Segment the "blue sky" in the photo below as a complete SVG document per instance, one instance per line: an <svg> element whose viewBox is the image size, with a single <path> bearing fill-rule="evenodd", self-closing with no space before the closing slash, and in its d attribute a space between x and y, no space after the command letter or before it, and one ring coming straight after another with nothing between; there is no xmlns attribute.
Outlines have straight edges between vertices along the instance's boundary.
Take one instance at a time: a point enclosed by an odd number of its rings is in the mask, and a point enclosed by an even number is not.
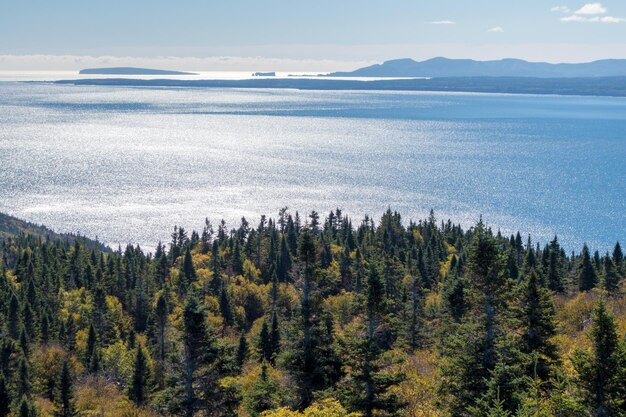
<svg viewBox="0 0 626 417"><path fill-rule="evenodd" d="M326 69L346 69L354 65L401 57L420 59L439 56L485 59L512 57L534 60L579 62L602 58L626 58L626 0L606 0L601 2L532 0L517 1L473 0L411 0L333 0L302 1L248 0L209 1L115 0L100 1L74 0L0 0L0 65L11 70L21 66L72 65L70 60L85 56L119 62L150 62L162 57L181 57L184 65L205 66L197 69L234 69L238 66L283 65L285 70Z"/></svg>

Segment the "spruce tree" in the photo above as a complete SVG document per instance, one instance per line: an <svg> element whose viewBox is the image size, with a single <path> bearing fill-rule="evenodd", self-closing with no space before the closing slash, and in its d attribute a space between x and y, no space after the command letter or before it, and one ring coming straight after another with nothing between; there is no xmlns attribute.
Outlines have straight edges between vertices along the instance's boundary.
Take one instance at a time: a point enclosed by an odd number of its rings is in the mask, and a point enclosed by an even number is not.
<svg viewBox="0 0 626 417"><path fill-rule="evenodd" d="M19 338L20 329L21 321L20 313L19 302L15 294L12 294L9 304L8 315L7 319L8 335L12 338L16 340Z"/></svg>
<svg viewBox="0 0 626 417"><path fill-rule="evenodd" d="M579 287L580 291L587 291L595 287L597 283L597 276L592 263L588 247L584 244L582 252L582 258L581 263L579 267L579 272L578 277Z"/></svg>
<svg viewBox="0 0 626 417"><path fill-rule="evenodd" d="M18 406L18 411L14 414L17 417L37 417L37 410L35 405L32 400L25 396L23 396Z"/></svg>
<svg viewBox="0 0 626 417"><path fill-rule="evenodd" d="M207 396L204 385L210 383L212 364L216 356L215 337L208 327L206 321L205 314L199 305L195 295L192 291L188 296L183 313L183 364L182 373L184 388L184 414L188 417L192 417L197 410L206 410L208 406Z"/></svg>
<svg viewBox="0 0 626 417"><path fill-rule="evenodd" d="M269 335L270 343L270 350L271 354L269 362L273 365L275 365L276 358L280 351L280 335L279 324L277 314L275 310L272 315L271 330Z"/></svg>
<svg viewBox="0 0 626 417"><path fill-rule="evenodd" d="M194 266L190 247L188 246L185 252L183 262L181 266L181 272L182 276L185 280L186 284L188 284L196 280L196 271Z"/></svg>
<svg viewBox="0 0 626 417"><path fill-rule="evenodd" d="M0 370L0 417L7 417L10 411L10 393L3 373Z"/></svg>
<svg viewBox="0 0 626 417"><path fill-rule="evenodd" d="M229 296L227 291L226 286L222 286L219 300L220 312L223 318L226 325L231 326L234 321L234 316L233 314Z"/></svg>
<svg viewBox="0 0 626 417"><path fill-rule="evenodd" d="M604 289L611 294L614 294L619 288L620 282L620 278L613 263L607 252L607 254L604 259L604 263L603 284Z"/></svg>
<svg viewBox="0 0 626 417"><path fill-rule="evenodd" d="M149 382L151 375L148 359L142 345L137 345L133 366L133 373L128 385L128 393L129 399L139 405L143 404L146 401L149 390Z"/></svg>
<svg viewBox="0 0 626 417"><path fill-rule="evenodd" d="M54 409L53 413L54 417L74 417L78 415L75 405L73 387L73 380L69 360L66 358L63 362L58 378L55 389L54 402Z"/></svg>
<svg viewBox="0 0 626 417"><path fill-rule="evenodd" d="M14 391L14 398L19 399L23 396L29 397L31 395L32 385L31 377L30 366L27 359L23 353L19 358L17 362L17 366L16 373L14 376L15 379L13 391Z"/></svg>
<svg viewBox="0 0 626 417"><path fill-rule="evenodd" d="M380 358L383 352L376 334L383 310L385 286L375 266L370 266L370 270L368 275L365 314L365 325L364 334L357 334L342 340L342 344L344 352L344 362L350 369L349 378L346 382L346 387L349 393L348 400L354 409L362 413L366 417L379 416L401 416L404 405L396 393L389 391L391 387L401 382L404 376L400 373L387 371Z"/></svg>
<svg viewBox="0 0 626 417"><path fill-rule="evenodd" d="M164 294L160 293L156 301L155 314L156 333L157 343L157 380L160 388L164 387L165 378L166 341L165 339L168 316L168 308L166 298Z"/></svg>
<svg viewBox="0 0 626 417"><path fill-rule="evenodd" d="M248 342L247 341L246 336L244 331L242 331L239 339L236 357L236 364L239 370L243 367L243 365L247 359L249 354Z"/></svg>
<svg viewBox="0 0 626 417"><path fill-rule="evenodd" d="M614 318L606 309L605 304L601 301L594 310L591 334L592 342L592 352L577 350L572 358L572 362L578 375L577 384L582 394L583 402L594 417L606 417L619 415L626 399L626 382L623 377L626 367L623 348L620 343L617 333L617 326Z"/></svg>
<svg viewBox="0 0 626 417"><path fill-rule="evenodd" d="M556 344L552 341L552 337L556 335L556 314L551 295L547 289L541 287L536 273L532 270L523 286L522 301L522 307L523 311L522 322L523 333L521 350L532 358L527 370L527 375L534 378L535 376L542 381L548 381L553 375L559 356Z"/></svg>
<svg viewBox="0 0 626 417"><path fill-rule="evenodd" d="M269 362L272 356L271 338L270 337L268 324L266 319L263 322L261 331L259 337L259 351L260 355L259 358L259 362L267 361Z"/></svg>
<svg viewBox="0 0 626 417"><path fill-rule="evenodd" d="M94 325L90 323L88 334L87 343L85 353L83 360L85 367L92 373L97 373L99 369L98 343L98 339Z"/></svg>
<svg viewBox="0 0 626 417"><path fill-rule="evenodd" d="M615 245L613 252L613 259L612 259L615 266L619 272L623 272L624 264L624 256L619 242L618 241Z"/></svg>
<svg viewBox="0 0 626 417"><path fill-rule="evenodd" d="M255 383L252 390L251 397L246 408L249 414L253 417L257 417L264 411L276 408L279 404L279 397L278 388L272 379L268 376L267 365L264 361L261 366L261 372L259 377Z"/></svg>

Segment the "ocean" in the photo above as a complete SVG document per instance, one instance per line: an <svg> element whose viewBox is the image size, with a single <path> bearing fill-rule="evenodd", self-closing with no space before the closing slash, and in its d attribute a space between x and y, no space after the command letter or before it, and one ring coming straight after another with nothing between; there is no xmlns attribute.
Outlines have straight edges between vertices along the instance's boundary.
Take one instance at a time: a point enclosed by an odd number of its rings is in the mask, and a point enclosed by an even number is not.
<svg viewBox="0 0 626 417"><path fill-rule="evenodd" d="M626 98L362 91L313 91L258 89L165 88L55 85L46 82L0 82L0 211L65 232L77 232L115 246L130 243L153 249L159 240L167 242L174 225L200 230L206 216L216 225L224 218L229 227L237 227L244 216L254 227L263 213L274 217L282 206L304 218L313 209L324 215L339 207L357 225L366 213L377 220L387 207L400 212L405 221L423 219L432 208L438 220L449 220L470 228L480 217L495 230L507 235L519 231L545 244L556 235L567 249L579 251L585 241L594 250L609 251L617 241L626 242Z"/></svg>

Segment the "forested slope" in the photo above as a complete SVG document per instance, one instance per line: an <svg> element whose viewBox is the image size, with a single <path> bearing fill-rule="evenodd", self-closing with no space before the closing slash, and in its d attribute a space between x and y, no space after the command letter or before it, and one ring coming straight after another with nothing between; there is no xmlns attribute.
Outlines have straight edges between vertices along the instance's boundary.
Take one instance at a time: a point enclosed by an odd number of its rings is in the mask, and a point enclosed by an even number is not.
<svg viewBox="0 0 626 417"><path fill-rule="evenodd" d="M12 237L16 237L22 235L28 235L45 239L57 240L56 239L72 241L79 238L85 244L90 247L96 246L101 250L108 251L108 248L98 242L85 237L72 234L63 233L58 233L42 225L34 224L0 212L0 242Z"/></svg>
<svg viewBox="0 0 626 417"><path fill-rule="evenodd" d="M283 208L275 220L263 217L255 226L244 219L234 229L207 221L199 234L176 227L167 246L160 243L153 255L132 246L109 254L80 240L47 240L37 236L18 235L5 239L0 270L0 416L152 416L161 415L200 416L440 416L613 416L626 414L626 300L623 289L626 267L619 243L611 254L595 253L585 246L579 254L567 254L556 239L542 247L521 236L500 236L481 222L469 230L431 217L417 223L403 222L400 215L389 210L376 221L369 217L355 223L338 209L324 218L314 212L304 217Z"/></svg>

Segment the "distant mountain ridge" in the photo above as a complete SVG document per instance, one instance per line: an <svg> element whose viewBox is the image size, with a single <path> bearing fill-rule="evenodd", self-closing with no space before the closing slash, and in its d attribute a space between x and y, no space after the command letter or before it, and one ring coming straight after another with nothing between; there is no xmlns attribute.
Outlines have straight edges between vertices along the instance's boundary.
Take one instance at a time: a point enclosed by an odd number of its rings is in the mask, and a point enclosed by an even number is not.
<svg viewBox="0 0 626 417"><path fill-rule="evenodd" d="M542 62L530 62L519 59L507 59L488 61L479 61L468 59L450 59L442 57L438 57L419 62L409 58L390 60L383 63L361 68L351 72L337 72L329 74L329 76L352 77L525 77L548 78L610 77L617 76L626 76L626 59L613 59L601 60L585 63L568 63L554 64Z"/></svg>
<svg viewBox="0 0 626 417"><path fill-rule="evenodd" d="M79 74L100 75L195 75L195 73L177 71L154 69L131 67L110 67L108 68L98 68L84 69L79 71Z"/></svg>

